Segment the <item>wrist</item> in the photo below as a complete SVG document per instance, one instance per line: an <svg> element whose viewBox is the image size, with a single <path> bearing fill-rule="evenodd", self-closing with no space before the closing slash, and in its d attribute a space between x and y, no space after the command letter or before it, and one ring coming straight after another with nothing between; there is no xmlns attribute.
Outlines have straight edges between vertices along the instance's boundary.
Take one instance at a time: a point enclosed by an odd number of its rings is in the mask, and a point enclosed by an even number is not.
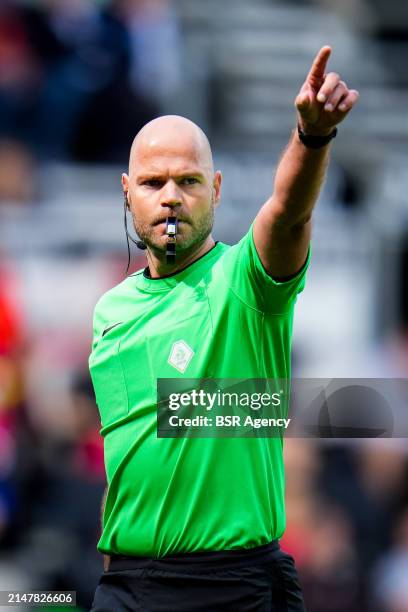
<svg viewBox="0 0 408 612"><path fill-rule="evenodd" d="M298 128L303 131L302 132L308 136L328 136L336 129L333 127L322 127L318 125L313 125L313 123L308 123L299 118L297 124Z"/></svg>
<svg viewBox="0 0 408 612"><path fill-rule="evenodd" d="M298 129L300 129L304 134L308 136L312 136L325 137L331 134L336 128L334 127L323 128L312 124L303 123L305 122L298 120L297 125Z"/></svg>
<svg viewBox="0 0 408 612"><path fill-rule="evenodd" d="M298 137L302 144L309 148L316 149L322 148L328 144L332 139L336 137L338 128L334 127L326 129L317 129L314 127L306 127L299 122L297 126L297 131Z"/></svg>

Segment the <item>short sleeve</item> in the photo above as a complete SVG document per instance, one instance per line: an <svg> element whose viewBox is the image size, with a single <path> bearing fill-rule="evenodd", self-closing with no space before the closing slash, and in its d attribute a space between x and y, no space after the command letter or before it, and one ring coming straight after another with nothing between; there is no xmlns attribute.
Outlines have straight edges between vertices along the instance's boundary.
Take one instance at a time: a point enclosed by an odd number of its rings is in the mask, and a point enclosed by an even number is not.
<svg viewBox="0 0 408 612"><path fill-rule="evenodd" d="M286 281L278 281L273 279L265 270L256 249L253 236L253 223L249 230L240 242L230 248L224 256L223 267L224 275L227 283L236 296L250 307L272 314L285 314L291 309L296 301L297 295L304 289L306 273L309 265L311 254L311 246L309 245L308 253L304 264L297 274Z"/></svg>

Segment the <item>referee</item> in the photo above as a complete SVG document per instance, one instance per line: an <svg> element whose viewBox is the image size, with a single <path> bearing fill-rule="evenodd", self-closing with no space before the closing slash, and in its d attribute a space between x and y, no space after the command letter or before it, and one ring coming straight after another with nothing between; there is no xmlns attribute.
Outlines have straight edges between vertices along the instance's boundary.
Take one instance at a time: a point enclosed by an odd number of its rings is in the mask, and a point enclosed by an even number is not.
<svg viewBox="0 0 408 612"><path fill-rule="evenodd" d="M276 171L274 190L242 240L233 247L214 241L211 234L215 209L220 201L222 173L214 170L210 146L204 133L193 122L178 116L163 116L147 124L135 138L130 154L129 173L121 176L126 203L142 248L146 248L147 267L129 277L102 296L95 309L93 350L90 359L90 368L101 418L108 486L103 513L103 531L97 548L105 555L105 568L95 593L92 612L148 611L153 612L301 611L305 609L293 559L280 550L278 541L285 530L283 449L282 438L158 438L156 430L157 378L270 378L289 378L293 313L297 295L303 288L310 255L311 214L323 182L329 156L329 144L336 134L336 125L344 119L358 99L358 91L350 90L337 74L324 72L331 50L327 45L320 50L295 101L298 122Z"/></svg>

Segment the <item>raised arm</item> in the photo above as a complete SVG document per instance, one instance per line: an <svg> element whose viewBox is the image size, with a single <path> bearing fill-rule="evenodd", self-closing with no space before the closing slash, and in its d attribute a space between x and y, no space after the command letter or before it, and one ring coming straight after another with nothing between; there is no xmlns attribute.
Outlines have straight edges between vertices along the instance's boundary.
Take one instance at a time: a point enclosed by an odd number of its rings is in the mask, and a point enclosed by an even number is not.
<svg viewBox="0 0 408 612"><path fill-rule="evenodd" d="M307 145L302 141L296 128L278 165L275 178L273 194L262 207L254 221L254 236L255 246L266 271L273 277L286 277L294 274L300 270L306 259L311 234L311 215L324 179L328 163L330 143L314 149L312 145L320 144L315 138L328 136L333 133L335 128L348 114L358 99L358 91L348 88L338 74L333 72L326 74L325 70L331 51L331 47L323 46L318 53L295 101L299 129L306 137Z"/></svg>

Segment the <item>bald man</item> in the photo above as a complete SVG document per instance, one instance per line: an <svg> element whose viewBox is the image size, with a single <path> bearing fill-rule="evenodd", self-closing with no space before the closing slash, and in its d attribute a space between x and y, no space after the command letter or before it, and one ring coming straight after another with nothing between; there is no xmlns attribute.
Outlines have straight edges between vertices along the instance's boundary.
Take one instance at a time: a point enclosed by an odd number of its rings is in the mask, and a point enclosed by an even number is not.
<svg viewBox="0 0 408 612"><path fill-rule="evenodd" d="M348 88L337 74L325 71L331 48L321 48L296 99L298 125L279 164L271 197L262 207L245 236L233 247L215 241L211 233L215 209L220 201L222 176L214 169L209 141L198 126L179 116L163 116L147 124L135 138L130 155L129 173L122 176L125 204L147 255L147 266L104 294L95 308L93 348L89 363L101 417L108 485L103 514L103 531L97 547L107 561L96 591L92 611L97 612L133 610L176 612L213 611L300 611L305 609L293 559L278 547L285 528L283 450L282 433L273 437L208 435L204 425L199 435L158 434L158 387L163 381L180 389L194 381L252 380L288 380L290 376L290 350L294 305L298 294L303 288L309 260L311 214L326 172L330 143L336 134L336 125L345 118L357 100L359 93ZM189 405L187 415L193 418L195 408Z"/></svg>
<svg viewBox="0 0 408 612"><path fill-rule="evenodd" d="M177 116L165 116L151 121L137 135L132 146L129 165L129 175L122 174L122 183L128 206L132 213L135 230L148 248L146 252L151 276L158 277L173 273L192 262L214 246L214 240L211 236L214 217L214 209L220 198L221 172L214 172L211 148L206 136L199 127L187 119ZM177 264L168 265L163 257L167 239L165 222L170 210L174 212L178 221L177 246Z"/></svg>

